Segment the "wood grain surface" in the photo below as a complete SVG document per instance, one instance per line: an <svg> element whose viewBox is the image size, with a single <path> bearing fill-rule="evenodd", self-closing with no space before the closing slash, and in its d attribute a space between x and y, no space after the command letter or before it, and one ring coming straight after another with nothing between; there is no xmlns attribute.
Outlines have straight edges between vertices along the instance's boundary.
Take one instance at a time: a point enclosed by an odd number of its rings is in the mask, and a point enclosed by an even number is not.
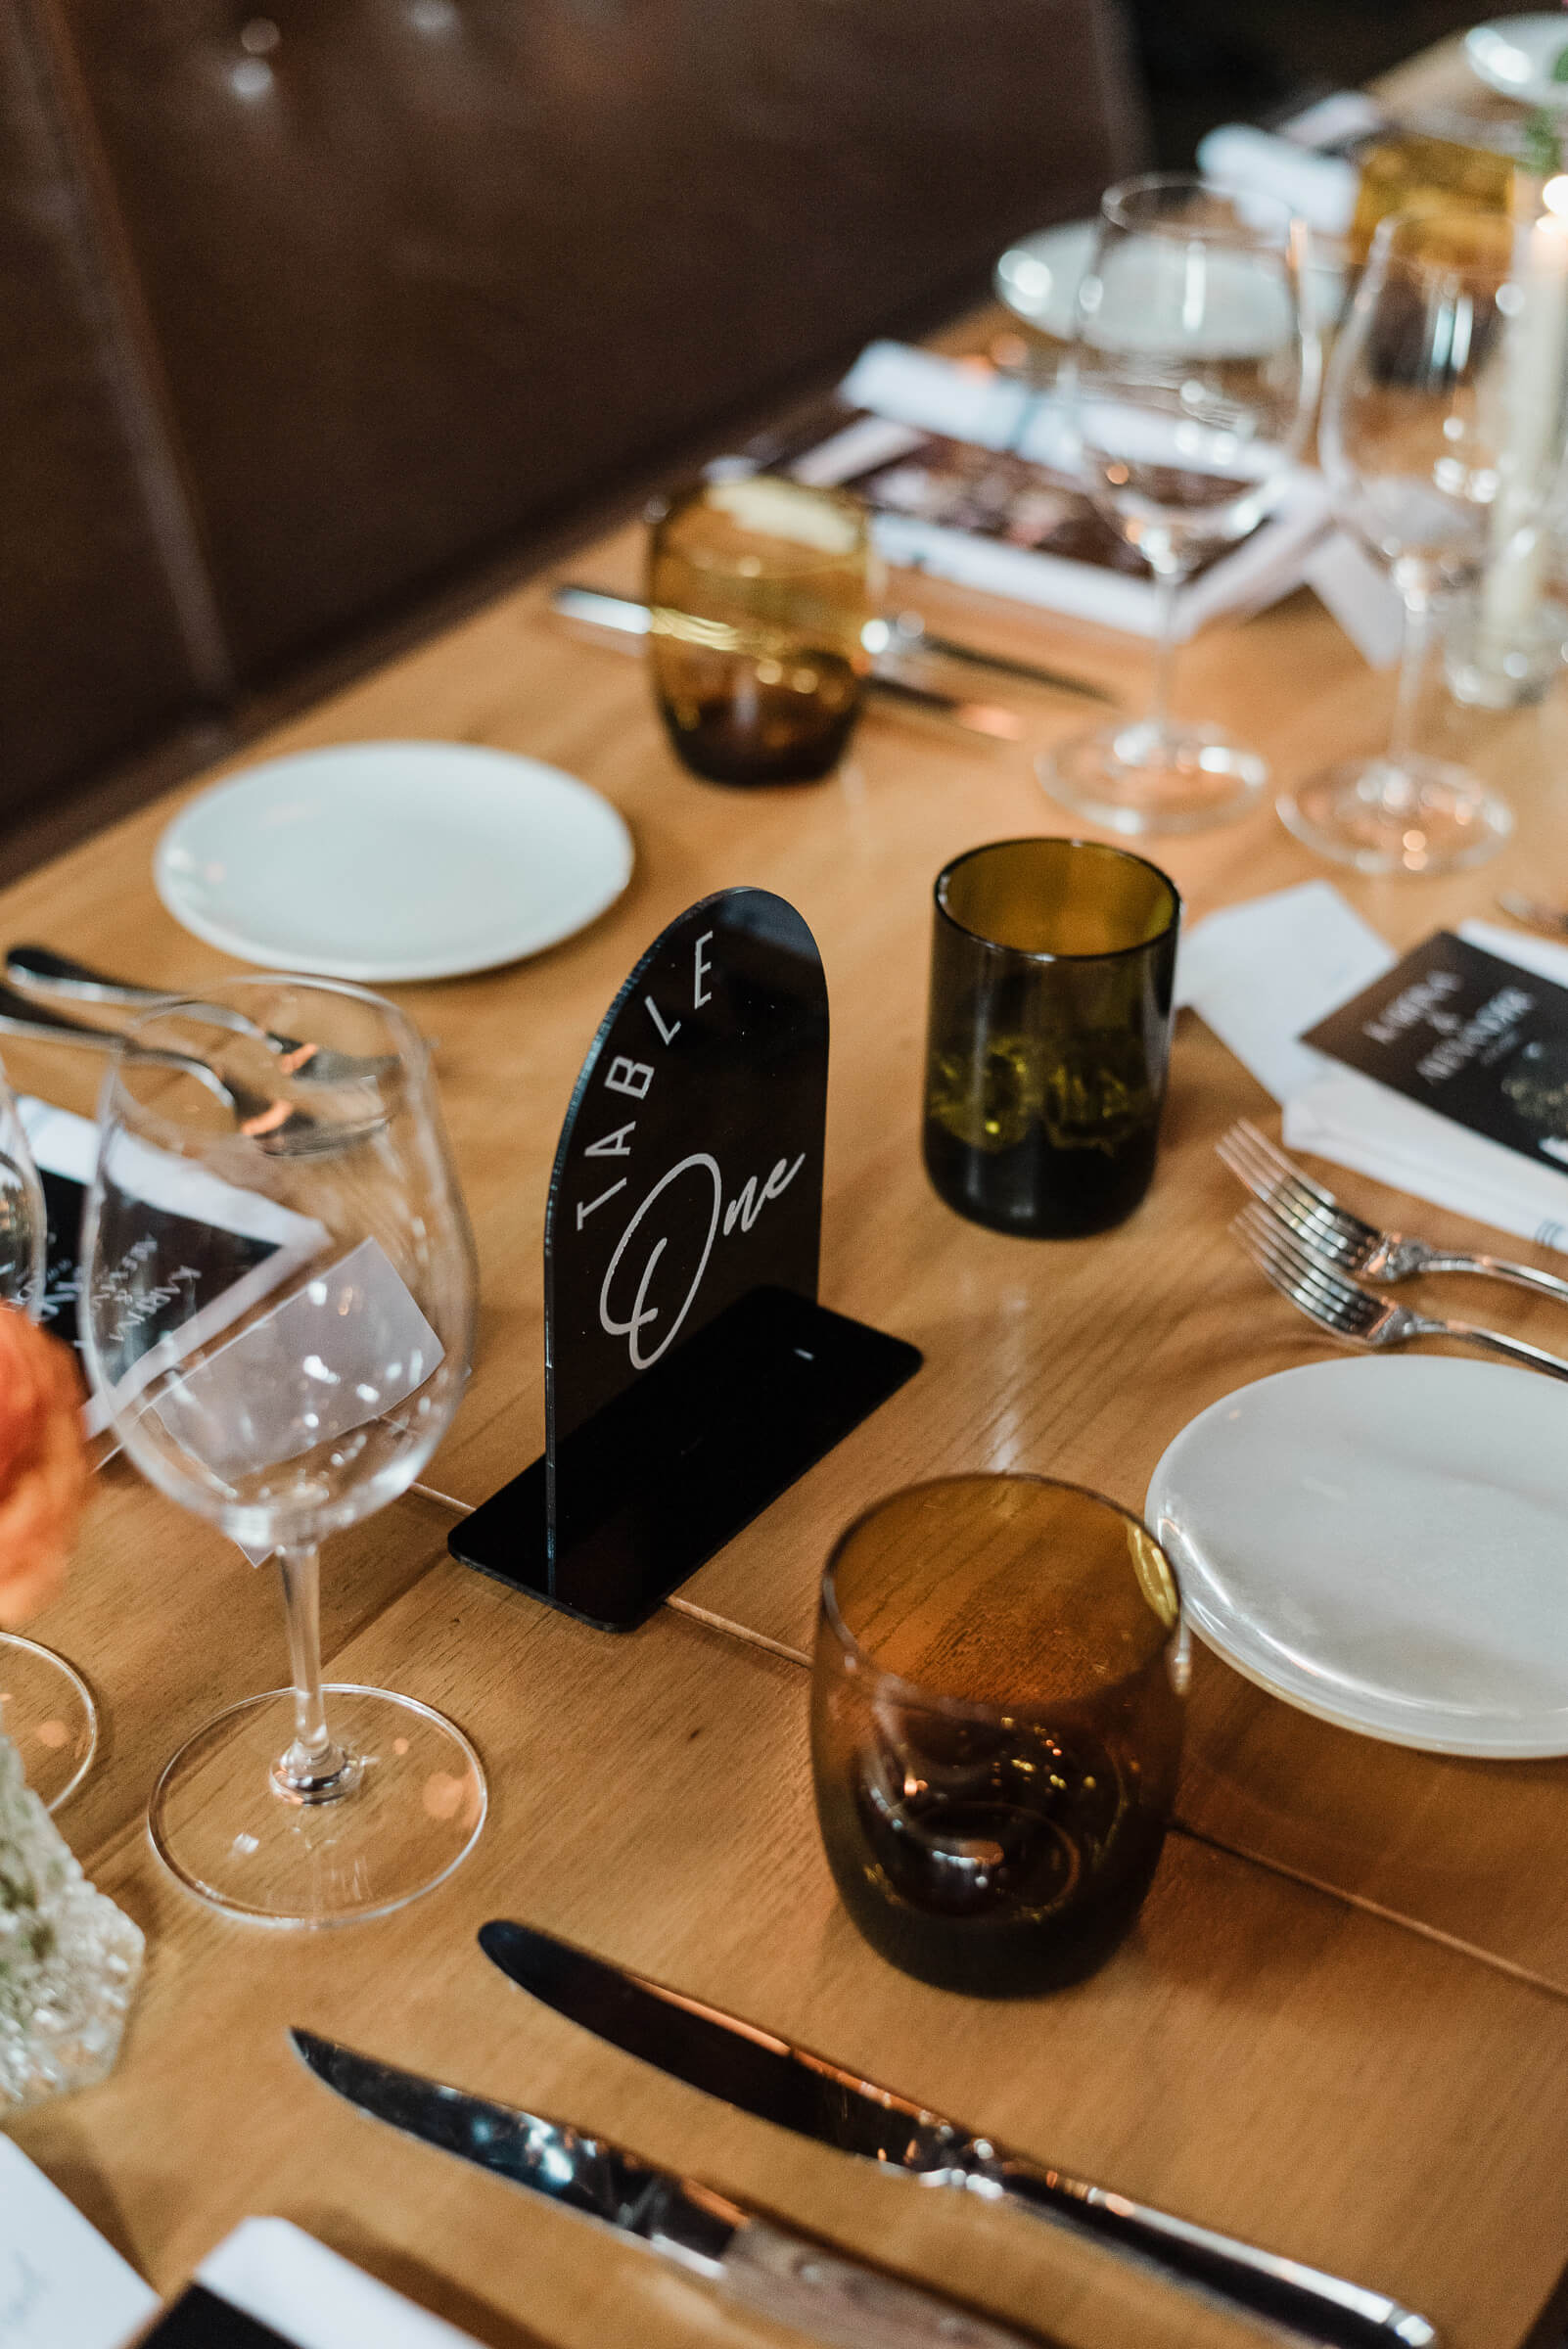
<svg viewBox="0 0 1568 2349"><path fill-rule="evenodd" d="M615 2136L1073 2344L1242 2339L1235 2325L1048 2231L905 2188L730 2113L598 2046L515 1993L476 1953L477 1924L507 1911L566 1932L1131 2192L1395 2292L1438 2322L1457 2349L1513 2349L1568 2263L1568 1763L1488 1766L1403 1752L1309 1721L1198 1656L1179 1818L1138 1933L1095 1980L1059 1998L996 2006L921 1988L875 1959L835 1905L809 1804L803 1663L824 1552L850 1515L910 1477L959 1467L1026 1467L1084 1480L1137 1507L1162 1450L1193 1413L1253 1377L1333 1354L1247 1267L1225 1234L1238 1196L1212 1146L1235 1115L1271 1116L1259 1087L1190 1014L1178 1026L1164 1154L1149 1202L1121 1231L1079 1244L1010 1242L951 1216L925 1184L916 1145L932 879L953 853L993 837L1079 829L1034 781L1032 754L1084 722L1088 706L1006 687L1028 721L1026 746L986 749L935 724L870 717L842 775L813 788L734 794L688 779L663 743L636 661L575 638L546 614L543 583L520 591L280 731L270 753L381 735L479 741L555 760L607 794L633 826L638 869L624 899L590 931L526 965L397 993L430 1035L481 1254L483 1319L472 1390L427 1484L328 1550L324 1614L330 1675L386 1681L447 1709L481 1745L493 1808L476 1857L438 1893L380 1924L312 1938L252 1932L202 1911L159 1872L140 1824L157 1768L208 1711L281 1679L281 1627L271 1583L115 1462L102 1472L70 1588L36 1631L79 1662L104 1700L106 1749L64 1823L86 1865L149 1931L147 1987L115 2077L16 2123L19 2142L164 2289L247 2211L291 2216L497 2348L782 2339L556 2212L359 2121L297 2067L282 2035L291 2021ZM534 1457L542 1438L541 1226L549 1161L579 1062L623 975L666 921L707 891L749 881L788 896L819 939L834 1007L822 1298L919 1344L925 1370L625 1640L588 1633L449 1562L445 1527ZM1280 780L1381 740L1394 693L1303 595L1243 626L1220 625L1184 653L1176 699L1264 749ZM1568 900L1568 694L1528 712L1482 718L1431 699L1427 739L1497 780L1518 811L1516 839L1479 875L1427 883L1334 880L1396 945L1478 911L1508 883ZM5 893L3 938L37 940L174 988L232 967L175 926L153 895L149 858L174 802L147 810ZM1097 676L1136 703L1149 664L1135 643L924 582L903 583L935 626ZM1266 807L1224 832L1153 846L1183 891L1188 916L1320 873ZM12 1044L5 1061L16 1084L90 1110L94 1071L69 1052ZM1445 1238L1475 1235L1440 1212L1333 1174L1361 1209ZM571 567L609 587L636 583L639 534L628 528ZM1497 1291L1497 1319L1568 1349L1559 1310Z"/></svg>

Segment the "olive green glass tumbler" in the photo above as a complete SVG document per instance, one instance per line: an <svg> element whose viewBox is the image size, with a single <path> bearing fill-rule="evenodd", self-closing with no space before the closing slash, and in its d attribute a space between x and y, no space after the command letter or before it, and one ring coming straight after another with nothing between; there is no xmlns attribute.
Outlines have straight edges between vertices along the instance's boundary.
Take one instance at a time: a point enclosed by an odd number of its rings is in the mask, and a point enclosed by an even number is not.
<svg viewBox="0 0 1568 2349"><path fill-rule="evenodd" d="M937 1986L992 1998L1062 1988L1097 1969L1132 1927L1156 1870L1175 1795L1182 1734L1188 1658L1176 1580L1165 1551L1137 1517L1086 1489L1025 1474L969 1474L912 1486L874 1506L841 1537L824 1573L813 1669L812 1764L818 1820L838 1893L861 1935L896 1967Z"/></svg>
<svg viewBox="0 0 1568 2349"><path fill-rule="evenodd" d="M649 560L649 657L656 699L674 750L689 770L709 780L744 787L822 778L838 764L854 727L871 660L863 636L872 613L873 567L865 508L848 491L810 487L763 473L702 481L668 501L653 523Z"/></svg>
<svg viewBox="0 0 1568 2349"><path fill-rule="evenodd" d="M924 1164L938 1195L960 1215L998 1231L1033 1238L1079 1238L1117 1226L1140 1204L1153 1177L1168 1074L1180 899L1173 882L1154 865L1123 849L1060 837L1003 841L971 851L944 868L936 883L923 1133Z"/></svg>

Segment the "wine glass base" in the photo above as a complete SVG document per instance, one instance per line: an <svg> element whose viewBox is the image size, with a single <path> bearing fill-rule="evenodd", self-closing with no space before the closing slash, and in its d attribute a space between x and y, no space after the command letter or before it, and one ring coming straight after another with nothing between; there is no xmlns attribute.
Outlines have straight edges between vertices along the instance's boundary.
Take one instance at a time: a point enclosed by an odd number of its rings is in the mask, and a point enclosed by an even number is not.
<svg viewBox="0 0 1568 2349"><path fill-rule="evenodd" d="M1036 760L1037 777L1050 798L1121 835L1193 832L1238 819L1255 805L1268 780L1268 765L1259 755L1229 741L1219 729L1210 726L1163 728L1141 719L1072 738Z"/></svg>
<svg viewBox="0 0 1568 2349"><path fill-rule="evenodd" d="M1513 830L1513 815L1506 803L1463 767L1425 758L1411 758L1397 768L1385 759L1339 763L1315 774L1276 802L1279 818L1293 835L1318 853L1370 874L1439 874L1477 865L1496 852Z"/></svg>
<svg viewBox="0 0 1568 2349"><path fill-rule="evenodd" d="M18 1751L27 1784L52 1814L80 1786L96 1754L99 1725L96 1704L84 1681L69 1664L42 1644L13 1633L0 1634L0 1729Z"/></svg>
<svg viewBox="0 0 1568 2349"><path fill-rule="evenodd" d="M358 1776L339 1800L297 1804L276 1793L270 1773L295 1733L295 1694L288 1688L246 1700L208 1723L169 1762L149 1808L149 1833L158 1856L190 1892L230 1915L273 1926L318 1927L364 1920L392 1911L444 1880L468 1855L482 1830L488 1797L480 1759L463 1733L430 1707L388 1691L341 1684L324 1688L331 1734L359 1764Z"/></svg>

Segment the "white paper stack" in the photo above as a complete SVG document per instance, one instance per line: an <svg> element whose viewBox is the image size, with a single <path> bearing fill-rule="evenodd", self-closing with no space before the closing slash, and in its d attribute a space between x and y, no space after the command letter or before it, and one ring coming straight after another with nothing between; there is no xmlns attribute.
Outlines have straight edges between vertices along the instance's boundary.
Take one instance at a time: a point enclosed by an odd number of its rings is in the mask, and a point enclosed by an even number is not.
<svg viewBox="0 0 1568 2349"><path fill-rule="evenodd" d="M1177 999L1191 1006L1284 1107L1283 1133L1286 1147L1312 1153L1505 1232L1568 1251L1568 1176L1474 1132L1296 1041L1300 1035L1393 966L1398 956L1326 881L1316 881L1221 911L1198 925L1182 944ZM1474 920L1460 925L1459 935L1473 944L1541 977L1568 987L1568 947Z"/></svg>

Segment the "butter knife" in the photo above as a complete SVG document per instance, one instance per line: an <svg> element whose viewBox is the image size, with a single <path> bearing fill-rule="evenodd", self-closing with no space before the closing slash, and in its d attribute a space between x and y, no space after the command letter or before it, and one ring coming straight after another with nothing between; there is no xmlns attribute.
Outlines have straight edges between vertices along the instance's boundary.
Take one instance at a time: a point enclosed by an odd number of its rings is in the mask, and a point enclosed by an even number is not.
<svg viewBox="0 0 1568 2349"><path fill-rule="evenodd" d="M941 2295L881 2272L743 2207L706 2185L654 2167L612 2142L413 2074L296 2027L289 2035L300 2057L328 2087L369 2115L605 2226L624 2239L635 2240L705 2281L720 2298L814 2336L832 2349L1036 2349L1027 2336L982 2320Z"/></svg>
<svg viewBox="0 0 1568 2349"><path fill-rule="evenodd" d="M1024 723L1017 712L1000 706L967 700L937 688L913 683L894 672L874 666L866 681L867 693L880 700L944 718L967 731L997 741L1019 741ZM565 584L554 588L549 599L550 609L560 617L635 640L646 636L649 630L649 608L640 602L580 585Z"/></svg>
<svg viewBox="0 0 1568 2349"><path fill-rule="evenodd" d="M520 1923L495 1919L480 1929L481 1948L503 1972L545 2004L623 2050L746 2111L930 2185L969 2191L1067 2225L1220 2300L1338 2349L1433 2349L1439 2336L1427 2321L1384 2296L1181 2219L1035 2161L757 2027Z"/></svg>

